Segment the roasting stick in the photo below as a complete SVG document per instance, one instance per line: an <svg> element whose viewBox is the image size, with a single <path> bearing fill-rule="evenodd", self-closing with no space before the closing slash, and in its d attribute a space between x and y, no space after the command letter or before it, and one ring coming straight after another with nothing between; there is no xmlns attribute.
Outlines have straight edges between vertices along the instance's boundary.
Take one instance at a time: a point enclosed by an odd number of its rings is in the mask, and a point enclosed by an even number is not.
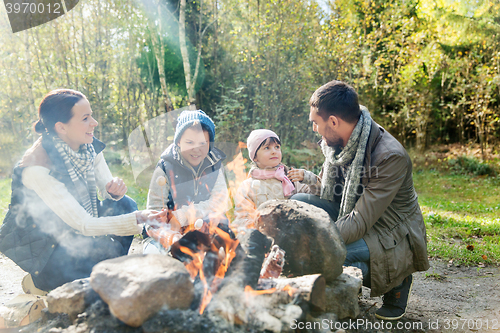
<svg viewBox="0 0 500 333"><path fill-rule="evenodd" d="M162 210L165 210L165 205L163 192L163 188L166 184L167 181L165 177L163 176L159 176L156 181L158 185L159 185L161 189L162 201Z"/></svg>

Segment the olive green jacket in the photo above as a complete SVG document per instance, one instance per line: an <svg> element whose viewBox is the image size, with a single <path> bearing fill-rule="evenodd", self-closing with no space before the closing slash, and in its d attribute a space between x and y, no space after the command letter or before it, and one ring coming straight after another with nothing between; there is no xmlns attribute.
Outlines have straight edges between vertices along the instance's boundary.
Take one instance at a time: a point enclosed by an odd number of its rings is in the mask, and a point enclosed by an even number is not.
<svg viewBox="0 0 500 333"><path fill-rule="evenodd" d="M362 191L357 191L360 195L352 212L336 221L337 226L346 244L348 244L363 238L369 248L370 258L371 296L377 296L385 293L401 283L405 277L416 271L426 271L429 267L427 249L426 230L414 187L412 176L412 163L405 149L395 138L373 120L367 146L363 171L361 177Z"/></svg>

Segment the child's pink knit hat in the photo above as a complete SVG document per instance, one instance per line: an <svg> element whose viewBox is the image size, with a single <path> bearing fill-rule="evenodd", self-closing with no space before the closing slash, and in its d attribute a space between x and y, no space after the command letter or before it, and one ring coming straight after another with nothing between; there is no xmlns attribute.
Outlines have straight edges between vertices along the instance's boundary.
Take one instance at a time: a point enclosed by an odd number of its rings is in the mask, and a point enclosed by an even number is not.
<svg viewBox="0 0 500 333"><path fill-rule="evenodd" d="M249 153L249 157L253 162L258 148L266 139L273 137L279 140L279 139L278 135L274 132L270 130L264 129L259 129L251 132L247 140L247 146Z"/></svg>

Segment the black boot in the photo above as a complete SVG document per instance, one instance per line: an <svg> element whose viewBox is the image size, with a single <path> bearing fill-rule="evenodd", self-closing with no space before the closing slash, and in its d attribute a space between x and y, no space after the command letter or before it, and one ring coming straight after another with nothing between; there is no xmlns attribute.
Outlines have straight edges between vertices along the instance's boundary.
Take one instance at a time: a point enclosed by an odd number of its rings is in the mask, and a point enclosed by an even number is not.
<svg viewBox="0 0 500 333"><path fill-rule="evenodd" d="M410 295L413 282L412 275L407 276L400 285L394 288L383 296L383 304L381 308L376 311L375 315L378 319L387 320L397 320L401 318L406 312L407 303Z"/></svg>

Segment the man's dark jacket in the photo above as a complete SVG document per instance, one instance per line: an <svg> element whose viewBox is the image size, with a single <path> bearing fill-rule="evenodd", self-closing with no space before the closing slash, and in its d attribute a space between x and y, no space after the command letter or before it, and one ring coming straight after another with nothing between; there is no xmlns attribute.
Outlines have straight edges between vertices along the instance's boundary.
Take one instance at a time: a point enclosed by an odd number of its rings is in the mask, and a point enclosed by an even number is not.
<svg viewBox="0 0 500 333"><path fill-rule="evenodd" d="M427 252L426 230L412 178L412 162L405 149L394 137L378 124L373 121L367 145L361 182L363 190L352 212L336 221L337 226L346 244L348 244L363 238L369 248L370 258L371 296L377 296L387 292L400 284L405 277L416 271L426 271L429 267Z"/></svg>

